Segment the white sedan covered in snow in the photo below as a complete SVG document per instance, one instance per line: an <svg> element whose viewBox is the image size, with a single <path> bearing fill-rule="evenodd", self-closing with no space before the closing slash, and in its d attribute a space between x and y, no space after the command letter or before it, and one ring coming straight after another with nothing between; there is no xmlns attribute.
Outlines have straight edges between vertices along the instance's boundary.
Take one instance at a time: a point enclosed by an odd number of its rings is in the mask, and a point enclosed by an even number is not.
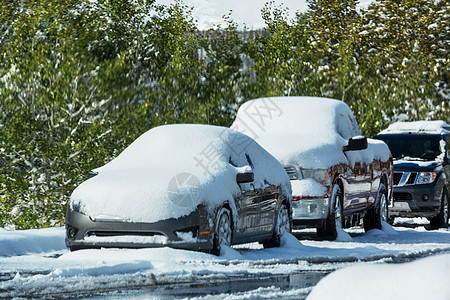
<svg viewBox="0 0 450 300"><path fill-rule="evenodd" d="M220 253L220 245L259 241L266 246L277 246L284 231L291 231L291 186L288 176L278 161L251 138L228 128L204 125L180 125L158 126L143 134L116 158L104 166L91 172L91 177L75 189L71 196L66 219L66 245L72 250L101 247L148 247L167 246L197 250L211 250L215 253Z"/></svg>

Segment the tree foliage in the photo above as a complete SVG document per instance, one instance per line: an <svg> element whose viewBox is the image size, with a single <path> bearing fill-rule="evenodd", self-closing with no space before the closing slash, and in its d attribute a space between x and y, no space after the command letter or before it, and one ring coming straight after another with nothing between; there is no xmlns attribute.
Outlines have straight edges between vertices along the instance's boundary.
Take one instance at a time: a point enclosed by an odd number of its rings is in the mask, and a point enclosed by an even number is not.
<svg viewBox="0 0 450 300"><path fill-rule="evenodd" d="M267 27L257 31L239 27L229 15L225 16L226 26L199 32L188 7L181 2L168 6L159 6L151 0L25 0L0 2L0 227L31 228L63 225L66 204L74 188L84 180L88 171L111 160L138 136L152 127L173 123L206 123L226 126L230 125L240 104L255 97L305 95L330 97L342 100L351 106L365 135L372 135L396 120L442 119L449 121L450 36L449 1L379 0L366 9L359 9L355 0L334 1L308 0L309 9L292 17L288 9L268 2L261 12Z"/></svg>

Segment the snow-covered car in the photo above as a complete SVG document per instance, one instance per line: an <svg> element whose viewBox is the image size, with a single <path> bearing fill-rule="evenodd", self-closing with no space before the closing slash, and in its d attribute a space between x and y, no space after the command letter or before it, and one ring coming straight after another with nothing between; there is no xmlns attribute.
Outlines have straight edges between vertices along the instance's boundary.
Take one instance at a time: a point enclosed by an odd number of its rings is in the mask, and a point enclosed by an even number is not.
<svg viewBox="0 0 450 300"><path fill-rule="evenodd" d="M394 160L393 205L390 209L389 215L392 222L395 217L425 217L429 219L431 229L448 228L449 222L450 169L449 157L450 139L450 125L443 121L417 121L413 122L398 122L393 124L373 137L382 140L387 143L392 153Z"/></svg>
<svg viewBox="0 0 450 300"><path fill-rule="evenodd" d="M66 245L72 250L103 247L129 247L133 248L167 246L179 248L210 251L218 255L221 246L258 241L267 247L278 246L283 232L291 230L292 195L289 178L278 161L251 138L228 128L204 125L179 124L153 128L138 138L117 157L104 166L90 172L90 177L73 191L69 202L66 220Z"/></svg>
<svg viewBox="0 0 450 300"><path fill-rule="evenodd" d="M318 235L324 238L335 239L339 228L353 226L363 221L365 230L381 228L381 223L387 219L388 205L392 196L392 159L389 149L384 142L363 137L352 111L344 102L332 99L312 97L277 97L256 99L244 103L239 109L235 120L231 128L247 134L253 138L280 161L290 177L293 191L293 228L316 227Z"/></svg>

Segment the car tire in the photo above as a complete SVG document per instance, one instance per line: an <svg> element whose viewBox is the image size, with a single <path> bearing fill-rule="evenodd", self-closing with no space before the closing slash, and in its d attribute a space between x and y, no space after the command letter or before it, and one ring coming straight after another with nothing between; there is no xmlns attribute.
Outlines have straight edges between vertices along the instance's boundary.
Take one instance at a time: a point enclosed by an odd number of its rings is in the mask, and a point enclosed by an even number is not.
<svg viewBox="0 0 450 300"><path fill-rule="evenodd" d="M449 204L448 200L449 200L447 193L444 191L442 196L440 212L439 213L436 217L430 219L430 228L433 230L441 228L448 228L449 224Z"/></svg>
<svg viewBox="0 0 450 300"><path fill-rule="evenodd" d="M384 183L381 183L378 190L374 205L372 207L365 215L363 221L364 229L366 232L372 229L382 229L382 221L386 222L388 219L387 189Z"/></svg>
<svg viewBox="0 0 450 300"><path fill-rule="evenodd" d="M230 211L226 208L222 207L217 216L214 232L213 248L211 252L213 254L219 256L221 251L222 245L231 246L232 234L232 222L231 215Z"/></svg>
<svg viewBox="0 0 450 300"><path fill-rule="evenodd" d="M317 235L322 239L336 240L338 232L337 228L343 228L343 216L342 201L343 203L342 196L343 198L342 192L340 186L336 184L333 187L330 204L330 211L323 225L317 228Z"/></svg>
<svg viewBox="0 0 450 300"><path fill-rule="evenodd" d="M395 220L395 217L390 217L387 219L387 223L390 225L393 225Z"/></svg>
<svg viewBox="0 0 450 300"><path fill-rule="evenodd" d="M264 242L263 243L264 248L279 247L280 245L282 235L286 232L291 232L291 219L288 208L287 208L285 204L283 202L278 210L277 217L275 222L273 235L271 239Z"/></svg>

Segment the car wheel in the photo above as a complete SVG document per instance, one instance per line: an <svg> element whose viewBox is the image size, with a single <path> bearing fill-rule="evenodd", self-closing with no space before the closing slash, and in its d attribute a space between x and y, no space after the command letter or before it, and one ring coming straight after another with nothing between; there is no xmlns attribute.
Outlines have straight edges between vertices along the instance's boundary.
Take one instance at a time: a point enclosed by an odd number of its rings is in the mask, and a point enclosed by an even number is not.
<svg viewBox="0 0 450 300"><path fill-rule="evenodd" d="M393 225L395 220L395 217L389 217L387 221L387 222L389 225Z"/></svg>
<svg viewBox="0 0 450 300"><path fill-rule="evenodd" d="M444 190L441 202L441 206L439 214L435 217L430 219L430 225L431 229L446 228L448 228L449 224L449 207L448 196L446 192Z"/></svg>
<svg viewBox="0 0 450 300"><path fill-rule="evenodd" d="M231 218L230 211L226 208L222 207L220 211L217 218L215 228L213 247L211 253L216 255L220 255L221 246L223 245L227 246L231 246L232 232Z"/></svg>
<svg viewBox="0 0 450 300"><path fill-rule="evenodd" d="M281 237L285 232L291 232L291 219L289 214L289 210L283 202L280 207L277 214L277 218L275 223L273 235L271 239L264 242L263 243L264 248L277 247L281 246L280 245Z"/></svg>
<svg viewBox="0 0 450 300"><path fill-rule="evenodd" d="M373 206L365 215L363 221L365 231L368 231L372 229L381 229L382 227L381 221L387 222L388 218L387 192L385 184L381 183L378 190L375 202Z"/></svg>
<svg viewBox="0 0 450 300"><path fill-rule="evenodd" d="M340 187L337 184L333 186L330 205L331 205L331 209L325 222L321 227L317 228L317 233L319 237L324 239L335 240L337 237L338 228L343 228L343 220L342 197L342 192Z"/></svg>

